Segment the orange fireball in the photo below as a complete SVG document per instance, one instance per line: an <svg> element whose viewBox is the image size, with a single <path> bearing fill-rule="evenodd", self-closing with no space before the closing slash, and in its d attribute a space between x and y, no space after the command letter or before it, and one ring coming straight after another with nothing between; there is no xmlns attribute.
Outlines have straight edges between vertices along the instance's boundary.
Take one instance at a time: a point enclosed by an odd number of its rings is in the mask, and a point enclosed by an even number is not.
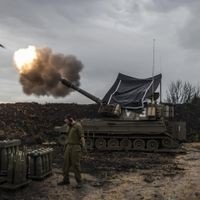
<svg viewBox="0 0 200 200"><path fill-rule="evenodd" d="M23 72L28 70L31 69L33 61L37 58L37 54L35 46L29 46L28 48L22 49L17 50L14 54L14 58L15 64L20 73L24 73Z"/></svg>

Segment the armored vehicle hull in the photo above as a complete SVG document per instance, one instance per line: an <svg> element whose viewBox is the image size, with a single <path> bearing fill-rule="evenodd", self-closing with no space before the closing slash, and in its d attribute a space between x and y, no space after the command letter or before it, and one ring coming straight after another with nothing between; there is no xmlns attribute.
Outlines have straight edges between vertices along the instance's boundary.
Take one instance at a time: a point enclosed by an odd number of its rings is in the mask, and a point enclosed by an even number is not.
<svg viewBox="0 0 200 200"><path fill-rule="evenodd" d="M121 151L126 150L155 151L167 149L174 149L179 147L180 142L184 139L185 125L183 122L169 122L165 123L164 121L160 120L125 120L97 119L86 119L82 121L85 131L87 147L91 150L119 150Z"/></svg>

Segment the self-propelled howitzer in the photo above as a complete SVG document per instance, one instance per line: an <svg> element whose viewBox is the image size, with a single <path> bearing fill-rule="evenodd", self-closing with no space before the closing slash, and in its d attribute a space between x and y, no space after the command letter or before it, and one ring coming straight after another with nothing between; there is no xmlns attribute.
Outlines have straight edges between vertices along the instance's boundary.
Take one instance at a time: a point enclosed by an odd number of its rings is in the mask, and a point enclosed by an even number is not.
<svg viewBox="0 0 200 200"><path fill-rule="evenodd" d="M159 104L155 101L158 99L158 95L152 94L156 89L159 84L158 80L160 80L161 76L156 76L153 78L143 79L139 79L120 74L114 84L102 100L82 89L76 86L64 78L61 81L65 86L73 89L99 104L99 109L100 117L95 119L83 119L82 123L85 131L87 147L90 149L105 150L107 151L112 150L122 150L157 151L163 151L176 148L179 146L180 141L185 139L185 122L178 122L173 120L174 112L173 107L168 104ZM149 99L154 101L148 103ZM152 88L153 85L156 88ZM152 84L154 80L154 84Z"/></svg>

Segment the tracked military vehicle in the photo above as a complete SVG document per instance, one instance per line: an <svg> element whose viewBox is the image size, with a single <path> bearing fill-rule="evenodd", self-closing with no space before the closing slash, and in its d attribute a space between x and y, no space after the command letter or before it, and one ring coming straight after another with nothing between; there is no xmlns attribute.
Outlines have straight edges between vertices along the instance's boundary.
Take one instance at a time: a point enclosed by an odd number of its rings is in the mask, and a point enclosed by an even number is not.
<svg viewBox="0 0 200 200"><path fill-rule="evenodd" d="M161 91L161 80L162 76L161 74L145 79L134 78L120 73L117 78L114 84L106 94L102 100L82 89L65 79L61 80L62 84L77 91L95 102L99 105L98 118L94 119L83 119L82 122L85 131L87 147L92 150L104 150L102 151L119 150L121 151L126 150L153 151L158 151L174 149L179 147L180 142L184 140L185 138L186 131L184 122L178 122L173 120L174 114L173 106L169 104L162 104L160 99L160 104L158 102ZM159 87L160 85L160 92L156 92Z"/></svg>

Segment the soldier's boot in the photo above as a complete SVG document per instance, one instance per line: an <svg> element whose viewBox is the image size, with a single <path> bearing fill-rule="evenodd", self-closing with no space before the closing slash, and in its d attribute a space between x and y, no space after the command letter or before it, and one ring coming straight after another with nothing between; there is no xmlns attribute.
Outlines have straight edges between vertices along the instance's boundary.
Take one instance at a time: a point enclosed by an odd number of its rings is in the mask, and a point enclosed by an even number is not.
<svg viewBox="0 0 200 200"><path fill-rule="evenodd" d="M57 183L58 186L67 185L71 184L70 183L69 181L63 181L65 180L62 181Z"/></svg>
<svg viewBox="0 0 200 200"><path fill-rule="evenodd" d="M76 186L77 189L79 189L83 187L83 183L82 182L78 182Z"/></svg>
<svg viewBox="0 0 200 200"><path fill-rule="evenodd" d="M70 183L69 179L64 178L62 181L57 183L57 185L61 186L64 185L69 185Z"/></svg>

